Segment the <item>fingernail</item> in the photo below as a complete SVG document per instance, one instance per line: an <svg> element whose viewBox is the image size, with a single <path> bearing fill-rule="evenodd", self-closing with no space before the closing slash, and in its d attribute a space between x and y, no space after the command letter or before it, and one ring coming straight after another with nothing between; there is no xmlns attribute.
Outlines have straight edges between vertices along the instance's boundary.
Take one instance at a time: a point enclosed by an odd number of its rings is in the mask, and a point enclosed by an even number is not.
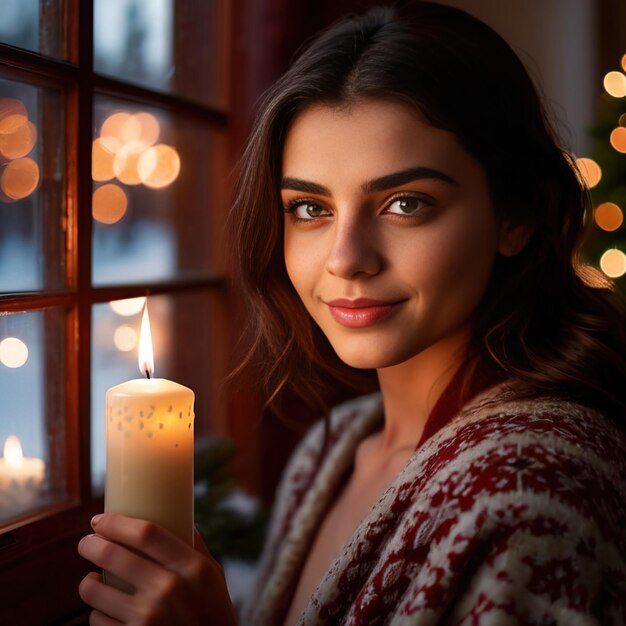
<svg viewBox="0 0 626 626"><path fill-rule="evenodd" d="M102 517L102 514L98 514L91 518L91 525L94 529L97 524L98 524Z"/></svg>
<svg viewBox="0 0 626 626"><path fill-rule="evenodd" d="M86 535L79 541L78 548L79 553L80 553L81 547L86 539L94 535Z"/></svg>

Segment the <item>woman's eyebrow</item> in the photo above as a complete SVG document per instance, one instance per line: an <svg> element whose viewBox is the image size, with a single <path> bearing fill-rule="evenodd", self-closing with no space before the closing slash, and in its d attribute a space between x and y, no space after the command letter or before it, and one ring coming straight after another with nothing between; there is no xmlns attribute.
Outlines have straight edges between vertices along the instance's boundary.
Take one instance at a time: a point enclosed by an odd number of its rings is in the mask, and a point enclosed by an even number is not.
<svg viewBox="0 0 626 626"><path fill-rule="evenodd" d="M458 182L443 172L432 168L417 166L383 176L366 182L362 184L361 188L364 193L368 193L381 191L402 185L415 180L424 179L434 179L439 180L453 186L459 186ZM298 191L306 193L310 193L329 197L332 195L329 189L322 185L311 181L308 181L293 177L284 177L281 181L281 189Z"/></svg>
<svg viewBox="0 0 626 626"><path fill-rule="evenodd" d="M365 182L362 186L362 191L366 193L381 191L408 183L420 179L435 179L457 187L459 183L451 177L443 172L432 168L417 166L393 173Z"/></svg>
<svg viewBox="0 0 626 626"><path fill-rule="evenodd" d="M329 189L320 184L292 177L284 177L281 181L281 189L288 190L300 191L300 192L316 194L330 197L332 195Z"/></svg>

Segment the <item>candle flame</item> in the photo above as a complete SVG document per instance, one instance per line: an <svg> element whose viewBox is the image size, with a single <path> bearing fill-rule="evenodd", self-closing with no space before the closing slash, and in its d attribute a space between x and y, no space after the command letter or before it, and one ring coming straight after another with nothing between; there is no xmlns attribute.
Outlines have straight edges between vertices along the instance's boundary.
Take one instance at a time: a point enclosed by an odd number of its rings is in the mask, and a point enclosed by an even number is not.
<svg viewBox="0 0 626 626"><path fill-rule="evenodd" d="M140 371L149 378L153 377L154 369L154 361L152 341L148 311L147 302L145 303L141 325L138 355L138 363Z"/></svg>
<svg viewBox="0 0 626 626"><path fill-rule="evenodd" d="M16 467L22 464L23 456L22 446L18 437L14 435L7 436L4 446L4 457L9 465Z"/></svg>

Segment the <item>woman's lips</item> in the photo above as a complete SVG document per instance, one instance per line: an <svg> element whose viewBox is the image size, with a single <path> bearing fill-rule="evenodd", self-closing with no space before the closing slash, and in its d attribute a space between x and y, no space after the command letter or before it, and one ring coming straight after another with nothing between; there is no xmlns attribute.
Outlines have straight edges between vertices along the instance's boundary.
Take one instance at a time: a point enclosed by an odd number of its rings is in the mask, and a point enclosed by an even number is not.
<svg viewBox="0 0 626 626"><path fill-rule="evenodd" d="M363 298L354 300L338 299L326 303L332 316L336 321L344 326L354 328L370 326L387 316L398 307L404 301L394 302L387 302Z"/></svg>

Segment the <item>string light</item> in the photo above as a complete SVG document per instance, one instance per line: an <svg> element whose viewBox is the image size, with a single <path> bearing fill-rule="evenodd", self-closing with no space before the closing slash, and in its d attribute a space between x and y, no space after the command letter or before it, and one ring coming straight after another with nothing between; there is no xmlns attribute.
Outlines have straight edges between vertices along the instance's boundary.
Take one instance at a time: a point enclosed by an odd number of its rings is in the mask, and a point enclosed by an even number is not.
<svg viewBox="0 0 626 626"><path fill-rule="evenodd" d="M172 147L164 144L159 145L148 149L140 156L138 163L138 173L141 180L146 186L153 188L162 188L167 186L174 182L178 176L180 171L180 158L176 150Z"/></svg>
<svg viewBox="0 0 626 626"><path fill-rule="evenodd" d="M133 350L137 345L138 335L136 330L127 325L122 325L115 330L113 339L115 347L122 352L128 352Z"/></svg>
<svg viewBox="0 0 626 626"><path fill-rule="evenodd" d="M0 180L0 188L9 200L18 200L26 197L33 193L39 184L40 176L39 167L37 163L30 158L26 157L10 161L6 166Z"/></svg>
<svg viewBox="0 0 626 626"><path fill-rule="evenodd" d="M617 204L610 202L606 202L597 206L594 212L594 218L597 225L603 230L610 232L617 230L623 224L623 213L621 209Z"/></svg>
<svg viewBox="0 0 626 626"><path fill-rule="evenodd" d="M130 316L135 315L143 310L146 299L145 297L137 297L133 298L129 298L110 302L110 306L113 311L119 315L124 316Z"/></svg>
<svg viewBox="0 0 626 626"><path fill-rule="evenodd" d="M0 362L6 366L13 369L21 367L26 363L29 353L27 345L19 339L14 337L8 337L0 342Z"/></svg>
<svg viewBox="0 0 626 626"><path fill-rule="evenodd" d="M603 272L610 278L618 278L622 276L626 273L626 255L620 250L615 248L605 251L600 260L600 266Z"/></svg>
<svg viewBox="0 0 626 626"><path fill-rule="evenodd" d="M621 153L626 153L626 127L619 126L612 131L610 137L610 142L613 148L617 151Z"/></svg>
<svg viewBox="0 0 626 626"><path fill-rule="evenodd" d="M593 188L599 183L602 177L602 171L597 162L590 158L586 157L579 157L581 158L574 159L583 183L589 188Z"/></svg>
<svg viewBox="0 0 626 626"><path fill-rule="evenodd" d="M606 74L603 82L606 92L610 95L616 98L620 98L626 96L626 75L618 71L611 71Z"/></svg>
<svg viewBox="0 0 626 626"><path fill-rule="evenodd" d="M93 141L92 148L92 177L94 181L101 182L108 181L115 177L113 166L114 159L122 145L118 138L114 137L99 137Z"/></svg>
<svg viewBox="0 0 626 626"><path fill-rule="evenodd" d="M92 203L92 215L95 220L104 224L110 225L120 221L125 214L127 209L128 202L126 194L119 186L110 183L101 186L93 192Z"/></svg>

